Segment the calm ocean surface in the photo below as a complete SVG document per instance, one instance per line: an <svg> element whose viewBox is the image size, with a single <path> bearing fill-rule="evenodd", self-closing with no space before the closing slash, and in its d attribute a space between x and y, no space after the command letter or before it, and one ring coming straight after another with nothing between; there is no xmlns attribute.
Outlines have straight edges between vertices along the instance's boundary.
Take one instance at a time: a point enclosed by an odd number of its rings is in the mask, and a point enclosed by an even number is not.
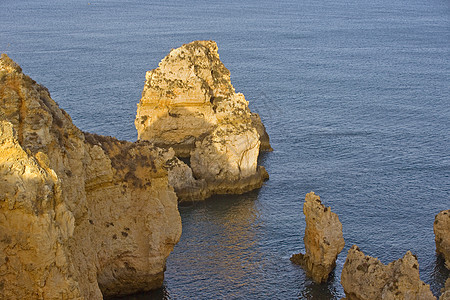
<svg viewBox="0 0 450 300"><path fill-rule="evenodd" d="M339 299L345 295L339 281L347 250L356 243L366 254L377 257L384 263L400 258L408 249L418 256L421 278L438 293L449 273L435 254L433 227L434 216L441 210L450 208L450 1L444 0L281 1L227 1L57 0L0 0L0 52L6 52L21 65L25 73L49 89L53 98L72 116L74 123L83 130L134 141L137 136L133 121L147 71L154 68L169 51L193 40L210 39L217 41L222 62L230 69L233 83L237 91L244 93L253 111L260 113L269 133L274 152L263 155L261 161L272 177L262 189L244 195L215 197L204 202L180 207L183 223L183 236L168 260L164 288L156 292L127 299ZM343 225L346 246L338 258L336 270L326 284L316 284L307 278L303 270L289 261L291 254L304 251L303 236L305 225L302 207L305 194L312 190L319 194L325 204L338 214Z"/></svg>

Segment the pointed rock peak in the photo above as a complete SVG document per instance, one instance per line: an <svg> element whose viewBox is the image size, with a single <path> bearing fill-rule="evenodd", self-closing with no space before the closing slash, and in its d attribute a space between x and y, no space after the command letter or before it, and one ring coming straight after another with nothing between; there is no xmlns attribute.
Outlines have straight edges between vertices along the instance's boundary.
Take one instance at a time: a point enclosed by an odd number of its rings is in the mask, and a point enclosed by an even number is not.
<svg viewBox="0 0 450 300"><path fill-rule="evenodd" d="M216 42L211 40L207 41L208 40L199 40L186 44L184 44L180 47L176 49L172 49L171 53L181 49L186 49L194 52L195 55L202 55L206 54L217 55L218 57L218 47ZM202 51L203 48L203 53Z"/></svg>
<svg viewBox="0 0 450 300"><path fill-rule="evenodd" d="M18 72L21 73L22 71L21 67L8 56L7 54L3 53L1 54L0 63L0 70L5 70L10 73L14 72Z"/></svg>
<svg viewBox="0 0 450 300"><path fill-rule="evenodd" d="M338 255L345 246L342 230L342 225L337 215L331 211L330 207L326 207L320 202L320 197L313 192L306 194L303 210L305 217L306 225L304 238L306 254L294 254L290 260L304 267L308 276L317 282L325 282L333 269Z"/></svg>

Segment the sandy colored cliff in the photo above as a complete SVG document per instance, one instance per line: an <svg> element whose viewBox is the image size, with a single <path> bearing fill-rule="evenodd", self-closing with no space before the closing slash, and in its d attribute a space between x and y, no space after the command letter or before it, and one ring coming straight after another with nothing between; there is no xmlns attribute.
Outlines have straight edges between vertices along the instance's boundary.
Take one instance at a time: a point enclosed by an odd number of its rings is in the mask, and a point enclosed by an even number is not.
<svg viewBox="0 0 450 300"><path fill-rule="evenodd" d="M167 161L173 158L173 154L145 143L132 143L81 132L72 122L70 117L51 98L47 89L23 74L19 66L3 54L0 60L0 299L100 299L104 296L132 293L159 287L162 283L166 259L181 236L181 222L177 207L177 199L173 189L168 183Z"/></svg>

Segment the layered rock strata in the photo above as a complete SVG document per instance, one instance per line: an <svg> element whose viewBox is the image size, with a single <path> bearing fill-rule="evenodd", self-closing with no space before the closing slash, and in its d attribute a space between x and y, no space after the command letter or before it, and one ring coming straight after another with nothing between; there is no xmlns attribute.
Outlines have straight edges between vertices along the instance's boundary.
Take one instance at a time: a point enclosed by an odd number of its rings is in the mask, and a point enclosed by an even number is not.
<svg viewBox="0 0 450 300"><path fill-rule="evenodd" d="M450 210L444 210L440 212L440 213L436 215L434 223L434 230L436 246L436 251L443 256L445 260L445 264L448 269L450 269Z"/></svg>
<svg viewBox="0 0 450 300"><path fill-rule="evenodd" d="M321 202L320 197L313 192L306 194L303 212L305 216L306 224L304 239L306 254L296 254L291 257L291 261L301 265L312 279L317 282L323 282L327 280L330 273L334 268L337 257L344 247L345 243L343 238L342 225L337 215L331 211L330 207L325 207Z"/></svg>
<svg viewBox="0 0 450 300"><path fill-rule="evenodd" d="M347 300L354 300L403 299L414 299L421 300L436 299L430 291L430 286L420 280L419 271L419 265L416 257L409 251L401 258L387 265L385 265L376 258L365 255L357 246L353 246L349 251L343 269L341 277L341 283L344 289Z"/></svg>
<svg viewBox="0 0 450 300"><path fill-rule="evenodd" d="M160 147L173 148L177 156L190 158L190 165L195 178L206 182L206 189L197 189L202 183L191 189L190 198L197 198L214 193L242 193L261 186L268 175L263 168L256 166L260 149L271 150L269 138L259 116L251 113L244 95L235 92L230 80L230 73L220 60L216 43L212 41L196 41L173 50L161 61L158 68L147 72L145 85L138 107L135 123L139 140L147 140ZM202 195L194 195L193 190L198 190Z"/></svg>
<svg viewBox="0 0 450 300"><path fill-rule="evenodd" d="M181 222L177 207L177 199L173 189L169 184L167 162L174 159L173 154L144 142L134 143L119 141L113 138L83 133L72 122L71 118L51 98L47 89L23 74L21 68L4 54L0 60L0 299L100 299L104 296L118 295L148 290L161 286L167 257L181 236Z"/></svg>

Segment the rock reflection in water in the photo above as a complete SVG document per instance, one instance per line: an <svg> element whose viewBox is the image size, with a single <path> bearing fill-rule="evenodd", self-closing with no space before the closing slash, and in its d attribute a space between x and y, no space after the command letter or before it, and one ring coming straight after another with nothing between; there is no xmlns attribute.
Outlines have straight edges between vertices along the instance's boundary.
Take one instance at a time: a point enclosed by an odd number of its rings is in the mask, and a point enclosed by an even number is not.
<svg viewBox="0 0 450 300"><path fill-rule="evenodd" d="M143 293L139 293L137 294L120 297L106 298L109 300L165 300L172 299L169 294L165 286L163 285L162 287L156 290L151 291Z"/></svg>
<svg viewBox="0 0 450 300"><path fill-rule="evenodd" d="M201 294L205 295L207 290L213 288L217 296L223 290L223 296L232 297L234 292L244 289L247 293L252 291L252 286L257 286L256 282L261 278L261 269L265 259L263 255L258 249L258 228L261 224L259 217L258 200L258 190L238 196L216 196L206 201L180 207L183 223L183 235L172 256L168 260L167 278L176 277L179 285L195 282L204 290ZM178 252L177 249L183 249L183 253ZM176 298L183 295L171 295Z"/></svg>
<svg viewBox="0 0 450 300"><path fill-rule="evenodd" d="M312 299L310 300L317 299L338 299L339 292L334 288L333 282L340 280L335 277L335 273L333 270L330 274L328 279L326 283L317 283L312 280L308 278L306 281L302 281L299 285L299 289L300 291L298 297L300 299Z"/></svg>
<svg viewBox="0 0 450 300"><path fill-rule="evenodd" d="M439 296L441 287L443 287L447 278L450 278L450 270L445 267L445 260L441 255L435 254L435 260L430 265L420 269L421 276L428 276L433 279L427 283L431 285L431 290L434 292L435 296ZM429 272L431 274L425 274ZM437 293L435 292L440 291Z"/></svg>

